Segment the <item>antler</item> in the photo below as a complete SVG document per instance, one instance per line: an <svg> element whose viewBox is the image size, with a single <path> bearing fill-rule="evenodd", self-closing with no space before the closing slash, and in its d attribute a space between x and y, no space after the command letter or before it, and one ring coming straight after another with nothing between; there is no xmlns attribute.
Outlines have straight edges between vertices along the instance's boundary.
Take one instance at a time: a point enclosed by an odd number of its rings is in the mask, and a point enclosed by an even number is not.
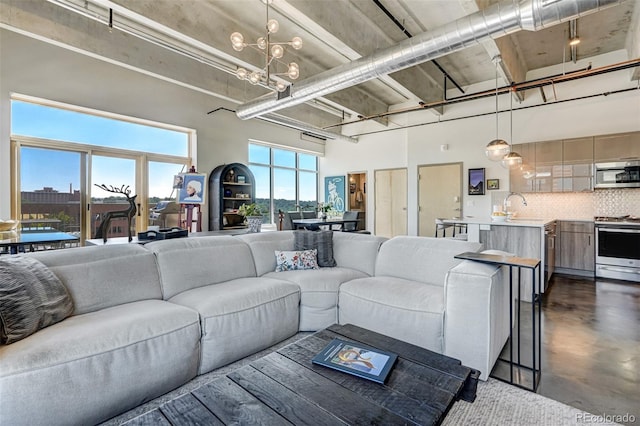
<svg viewBox="0 0 640 426"><path fill-rule="evenodd" d="M108 192L117 193L119 193L124 194L128 199L131 192L131 191L128 184L127 186L123 185L119 188L115 188L111 185L110 184L108 188L105 184L93 184L96 186Z"/></svg>

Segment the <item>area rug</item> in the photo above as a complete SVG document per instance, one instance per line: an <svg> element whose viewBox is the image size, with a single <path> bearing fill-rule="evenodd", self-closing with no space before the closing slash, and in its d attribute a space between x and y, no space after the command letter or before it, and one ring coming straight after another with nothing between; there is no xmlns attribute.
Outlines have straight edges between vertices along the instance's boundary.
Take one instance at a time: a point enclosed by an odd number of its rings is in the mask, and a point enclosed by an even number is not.
<svg viewBox="0 0 640 426"><path fill-rule="evenodd" d="M490 378L487 382L479 381L476 400L472 403L461 401L456 402L443 422L445 426L480 425L505 426L509 425L528 426L545 426L580 425L591 423L602 425L615 425L602 418L539 395ZM183 386L105 422L101 426L112 426L121 425L132 419L156 408L211 381L266 355L269 353L312 333L299 333L286 341L209 373L197 377Z"/></svg>

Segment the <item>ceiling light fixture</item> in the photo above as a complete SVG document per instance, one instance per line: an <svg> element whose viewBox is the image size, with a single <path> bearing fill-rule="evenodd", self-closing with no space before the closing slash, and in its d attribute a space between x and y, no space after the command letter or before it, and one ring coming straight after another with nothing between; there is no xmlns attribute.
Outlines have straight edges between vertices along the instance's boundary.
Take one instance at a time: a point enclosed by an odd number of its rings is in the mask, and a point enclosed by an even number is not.
<svg viewBox="0 0 640 426"><path fill-rule="evenodd" d="M496 55L492 60L496 68L495 86L496 120L496 139L492 140L485 148L485 153L488 159L492 161L500 161L510 152L511 148L508 142L498 137L498 97L498 65L501 61L501 55Z"/></svg>
<svg viewBox="0 0 640 426"><path fill-rule="evenodd" d="M521 167L523 163L523 159L521 155L516 152L511 151L502 158L501 163L502 166L508 169L513 169ZM513 100L514 94L510 92L510 139L513 144Z"/></svg>
<svg viewBox="0 0 640 426"><path fill-rule="evenodd" d="M279 78L275 79L271 77L286 76L293 81L298 78L300 74L298 64L294 62L287 63L280 60L285 54L285 46L289 46L298 51L302 46L302 39L296 36L287 42L275 42L271 40L271 35L276 33L279 29L279 24L277 20L273 19L269 19L269 5L270 1L266 1L266 32L265 36L259 37L255 43L245 43L243 35L239 32L235 32L231 34L230 39L234 50L241 51L246 47L250 47L265 55L265 67L258 71L250 71L240 66L236 71L237 79L246 80L253 85L262 84L272 90L283 92L292 84ZM276 66L280 64L287 67L287 71L280 73L271 73L271 65Z"/></svg>

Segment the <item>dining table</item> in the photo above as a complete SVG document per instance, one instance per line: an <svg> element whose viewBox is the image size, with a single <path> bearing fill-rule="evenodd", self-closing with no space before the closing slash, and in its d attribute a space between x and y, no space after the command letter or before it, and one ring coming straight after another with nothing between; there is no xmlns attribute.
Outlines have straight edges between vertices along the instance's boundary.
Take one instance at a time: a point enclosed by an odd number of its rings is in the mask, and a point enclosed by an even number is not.
<svg viewBox="0 0 640 426"><path fill-rule="evenodd" d="M358 219L328 218L323 219L317 218L309 218L307 219L293 219L292 221L294 228L299 229L316 229L322 226L327 226L329 230L344 230L344 225L350 223L358 224ZM334 229L334 226L339 226L338 228Z"/></svg>
<svg viewBox="0 0 640 426"><path fill-rule="evenodd" d="M39 247L45 247L48 249L59 248L71 244L77 244L79 241L79 237L71 234L58 231L48 232L13 232L7 233L0 233L0 253L16 254L20 252L34 251Z"/></svg>

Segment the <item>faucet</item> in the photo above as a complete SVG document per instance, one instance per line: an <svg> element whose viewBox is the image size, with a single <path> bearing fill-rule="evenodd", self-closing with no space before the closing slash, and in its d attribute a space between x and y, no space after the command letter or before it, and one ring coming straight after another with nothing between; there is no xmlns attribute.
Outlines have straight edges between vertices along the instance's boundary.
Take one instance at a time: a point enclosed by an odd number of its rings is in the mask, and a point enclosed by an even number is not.
<svg viewBox="0 0 640 426"><path fill-rule="evenodd" d="M508 199L512 196L518 196L522 198L522 202L524 206L527 206L527 202L524 196L520 193L514 192L510 192L505 198L503 202L503 210L506 214L507 210L507 203Z"/></svg>

